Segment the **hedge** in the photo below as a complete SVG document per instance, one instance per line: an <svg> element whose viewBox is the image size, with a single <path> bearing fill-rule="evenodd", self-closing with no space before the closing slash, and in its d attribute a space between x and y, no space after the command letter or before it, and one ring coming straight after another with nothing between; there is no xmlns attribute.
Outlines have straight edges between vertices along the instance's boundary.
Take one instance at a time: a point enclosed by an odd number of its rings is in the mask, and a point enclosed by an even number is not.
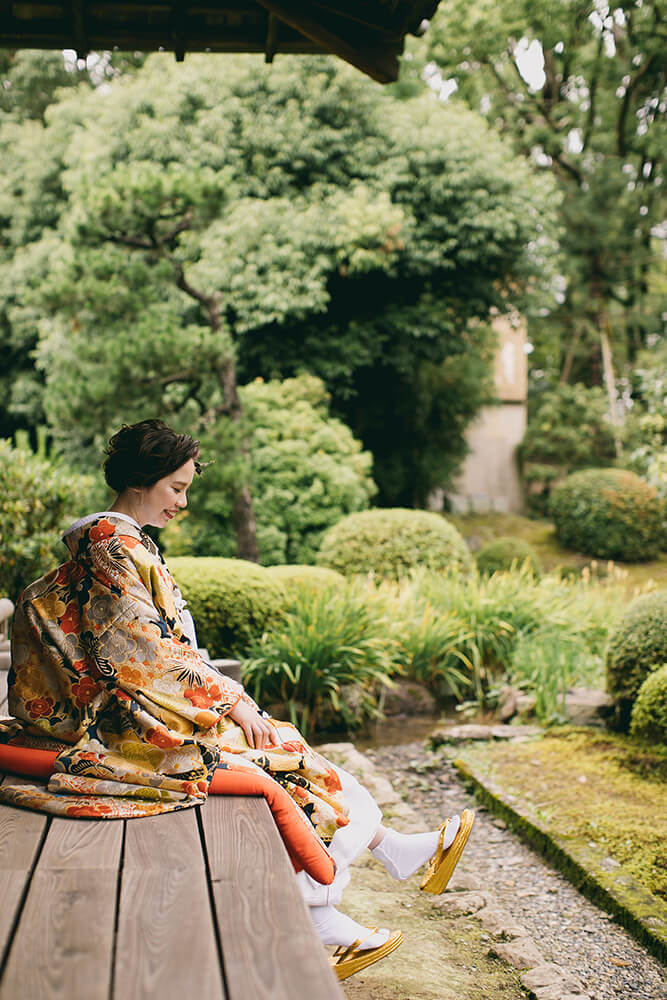
<svg viewBox="0 0 667 1000"><path fill-rule="evenodd" d="M645 680L640 689L632 711L631 726L631 732L634 736L667 744L667 662L653 671Z"/></svg>
<svg viewBox="0 0 667 1000"><path fill-rule="evenodd" d="M667 589L640 596L632 602L610 639L606 657L607 690L615 699L618 705L621 725L625 728L629 721L632 706L645 679L661 664L667 661Z"/></svg>
<svg viewBox="0 0 667 1000"><path fill-rule="evenodd" d="M268 628L279 621L281 613L287 602L286 590L280 580L266 569L248 561L218 557L175 557L169 560L169 567L187 602L195 622L199 645L207 648L212 657L243 656L248 645Z"/></svg>
<svg viewBox="0 0 667 1000"><path fill-rule="evenodd" d="M420 567L434 570L459 569L467 573L472 569L473 561L463 538L454 527L438 514L417 510L395 508L370 510L349 515L326 532L323 538L317 561L319 565L328 567L347 575L373 572L380 578L397 579Z"/></svg>
<svg viewBox="0 0 667 1000"><path fill-rule="evenodd" d="M567 548L601 558L637 562L657 557L658 540L662 527L662 503L655 488L633 473L618 469L589 469L574 473L556 488L551 499L551 512L560 542Z"/></svg>

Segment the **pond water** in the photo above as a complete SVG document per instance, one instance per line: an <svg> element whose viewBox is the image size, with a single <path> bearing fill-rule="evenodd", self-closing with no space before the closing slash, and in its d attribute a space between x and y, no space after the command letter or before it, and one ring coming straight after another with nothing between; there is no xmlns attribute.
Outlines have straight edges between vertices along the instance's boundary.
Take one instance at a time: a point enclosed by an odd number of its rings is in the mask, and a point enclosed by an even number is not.
<svg viewBox="0 0 667 1000"><path fill-rule="evenodd" d="M343 742L352 742L359 751L426 740L434 729L445 724L460 724L467 723L496 724L498 720L490 713L479 712L473 717L456 712L455 704L451 704L432 715L395 716L371 722L358 731L350 732L318 733L317 742L321 744Z"/></svg>

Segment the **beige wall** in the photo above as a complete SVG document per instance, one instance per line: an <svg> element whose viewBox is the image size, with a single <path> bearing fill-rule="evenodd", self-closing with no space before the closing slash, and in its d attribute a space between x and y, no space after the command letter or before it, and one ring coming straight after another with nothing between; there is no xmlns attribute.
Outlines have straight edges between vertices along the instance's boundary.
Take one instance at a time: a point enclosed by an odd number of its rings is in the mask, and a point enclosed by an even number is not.
<svg viewBox="0 0 667 1000"><path fill-rule="evenodd" d="M499 340L494 376L496 392L501 404L483 408L477 419L470 427L466 435L470 450L453 490L448 496L454 510L458 512L495 510L501 512L518 512L522 507L522 497L516 455L526 427L527 358L524 348L526 341L525 324L516 316L497 318L493 324L498 333Z"/></svg>

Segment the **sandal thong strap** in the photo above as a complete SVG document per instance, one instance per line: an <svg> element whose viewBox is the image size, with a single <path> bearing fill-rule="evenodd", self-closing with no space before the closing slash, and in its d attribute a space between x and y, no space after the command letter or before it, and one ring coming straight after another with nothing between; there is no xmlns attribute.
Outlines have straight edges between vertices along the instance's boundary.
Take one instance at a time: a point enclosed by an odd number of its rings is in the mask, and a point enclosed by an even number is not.
<svg viewBox="0 0 667 1000"><path fill-rule="evenodd" d="M367 928L370 933L356 940L348 946L339 945L333 956L336 960L335 965L341 964L354 955L361 945L377 932L377 928Z"/></svg>

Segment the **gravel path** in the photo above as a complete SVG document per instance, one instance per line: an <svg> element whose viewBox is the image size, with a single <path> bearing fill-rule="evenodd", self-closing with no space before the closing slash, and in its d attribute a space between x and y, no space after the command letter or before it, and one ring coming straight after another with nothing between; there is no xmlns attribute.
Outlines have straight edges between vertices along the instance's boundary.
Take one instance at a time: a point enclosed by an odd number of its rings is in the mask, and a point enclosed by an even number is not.
<svg viewBox="0 0 667 1000"><path fill-rule="evenodd" d="M471 806L478 812L475 828L459 865L488 885L502 906L528 930L546 960L558 963L579 976L592 1000L667 1000L667 979L665 967L651 956L606 914L591 903L537 854L475 802L459 781L454 768L439 756L426 750L421 742L364 750L365 754L423 818L436 827L446 815Z"/></svg>

